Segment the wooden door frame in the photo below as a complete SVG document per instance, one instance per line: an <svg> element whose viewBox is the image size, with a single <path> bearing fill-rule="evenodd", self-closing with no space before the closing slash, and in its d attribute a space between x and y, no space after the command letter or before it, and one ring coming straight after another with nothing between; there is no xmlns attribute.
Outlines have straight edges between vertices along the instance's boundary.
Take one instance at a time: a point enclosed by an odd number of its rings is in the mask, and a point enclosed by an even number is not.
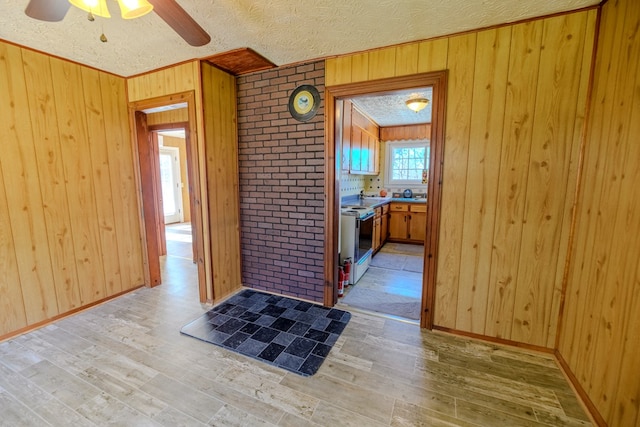
<svg viewBox="0 0 640 427"><path fill-rule="evenodd" d="M191 148L192 144L189 131L189 121L185 122L176 122L152 125L148 127L150 131L157 133L166 130L171 130L182 129L185 133L185 142L187 178L188 192L190 196L188 201L189 205L189 211L194 212L196 208L195 204L195 200L193 196L196 187L194 183L196 178L191 171L193 167L192 153ZM197 255L198 251L197 246L197 240L195 236L196 228L192 221L192 248L193 262L197 263Z"/></svg>
<svg viewBox="0 0 640 427"><path fill-rule="evenodd" d="M197 126L195 96L193 91L142 100L129 103L129 114L132 125L132 139L136 148L134 152L136 181L140 192L139 199L141 206L141 228L143 232L143 254L146 266L145 273L145 279L147 286L152 287L161 284L158 245L156 231L160 226L154 203L145 202L145 194L153 194L155 185L152 176L148 173L142 173L147 167L144 162L149 161L142 157L148 152L149 138L149 128L146 123L146 116L143 110L181 103L187 103L188 121L174 124L185 128L185 135L190 184L190 198L192 225L192 234L195 241L194 248L197 253L194 253L198 271L198 282L200 302L207 302L206 258L205 247L208 242L203 223L203 217L201 209L202 201L206 200L201 183L200 176L205 172L200 170L201 161L197 141ZM155 131L157 126L152 127Z"/></svg>
<svg viewBox="0 0 640 427"><path fill-rule="evenodd" d="M337 302L338 262L339 191L341 167L338 161L341 157L340 147L335 140L336 116L336 100L348 98L353 96L424 87L433 87L431 139L431 151L429 173L425 250L420 324L422 328L432 329L435 298L437 255L439 231L444 145L447 80L447 70L425 73L325 87L325 192L326 196L325 211L324 294L324 305L333 306Z"/></svg>

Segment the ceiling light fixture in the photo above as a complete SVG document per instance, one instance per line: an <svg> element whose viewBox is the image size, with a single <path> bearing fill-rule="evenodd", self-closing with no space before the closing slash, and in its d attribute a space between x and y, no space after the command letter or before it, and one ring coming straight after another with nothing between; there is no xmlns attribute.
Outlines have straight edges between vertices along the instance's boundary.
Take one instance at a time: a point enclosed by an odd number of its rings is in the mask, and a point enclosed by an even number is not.
<svg viewBox="0 0 640 427"><path fill-rule="evenodd" d="M132 19L145 15L153 10L153 6L146 0L118 0L122 18L125 19ZM107 5L106 0L69 0L69 3L89 13L90 16L94 15L106 18L111 18Z"/></svg>
<svg viewBox="0 0 640 427"><path fill-rule="evenodd" d="M422 110L428 105L429 101L428 99L424 98L413 98L406 101L406 103L407 107L417 113L418 112Z"/></svg>

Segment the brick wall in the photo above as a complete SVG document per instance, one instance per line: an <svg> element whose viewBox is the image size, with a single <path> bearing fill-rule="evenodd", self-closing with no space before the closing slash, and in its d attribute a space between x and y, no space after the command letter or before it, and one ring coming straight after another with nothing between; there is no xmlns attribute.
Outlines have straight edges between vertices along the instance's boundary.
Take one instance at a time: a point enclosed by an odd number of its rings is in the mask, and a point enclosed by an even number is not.
<svg viewBox="0 0 640 427"><path fill-rule="evenodd" d="M238 77L238 106L240 201L242 256L242 279L245 286L321 302L323 298L324 203L324 61L280 68ZM322 99L317 115L308 122L299 122L292 118L288 110L288 98L292 91L301 84L311 84L317 87Z"/></svg>

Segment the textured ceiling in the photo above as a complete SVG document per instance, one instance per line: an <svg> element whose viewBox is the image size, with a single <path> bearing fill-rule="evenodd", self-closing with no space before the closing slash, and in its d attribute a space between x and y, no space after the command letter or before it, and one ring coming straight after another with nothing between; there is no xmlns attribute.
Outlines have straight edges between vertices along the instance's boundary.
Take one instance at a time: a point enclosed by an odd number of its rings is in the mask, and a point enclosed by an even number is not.
<svg viewBox="0 0 640 427"><path fill-rule="evenodd" d="M432 87L422 89L415 89L403 91L395 91L391 94L380 94L356 97L351 99L358 109L381 127L427 123L431 123L432 105ZM409 109L406 105L406 101L412 98L425 98L430 101L426 108L418 112Z"/></svg>
<svg viewBox="0 0 640 427"><path fill-rule="evenodd" d="M109 19L98 18L89 23L84 12L72 6L63 21L55 23L41 22L27 17L23 12L29 0L0 0L0 38L123 76L129 76L195 58L202 58L240 47L250 47L277 65L281 65L434 37L594 5L600 0L325 0L177 0L211 36L212 40L208 45L196 48L188 45L154 13L129 21L120 18L116 0L107 0L113 16ZM109 38L107 43L99 42L102 31Z"/></svg>

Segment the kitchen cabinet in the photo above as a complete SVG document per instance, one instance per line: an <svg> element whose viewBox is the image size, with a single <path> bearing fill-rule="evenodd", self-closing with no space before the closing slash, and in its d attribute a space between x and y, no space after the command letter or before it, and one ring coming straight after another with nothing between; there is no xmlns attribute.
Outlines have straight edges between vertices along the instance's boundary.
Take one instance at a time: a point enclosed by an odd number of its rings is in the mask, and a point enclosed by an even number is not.
<svg viewBox="0 0 640 427"><path fill-rule="evenodd" d="M390 207L389 235L389 239L394 241L401 242L424 243L426 232L426 204L406 203L397 203L393 202Z"/></svg>
<svg viewBox="0 0 640 427"><path fill-rule="evenodd" d="M382 207L378 207L374 209L375 213L373 227L373 235L372 248L375 254L381 247L381 227Z"/></svg>
<svg viewBox="0 0 640 427"><path fill-rule="evenodd" d="M342 104L342 124L337 129L342 141L341 171L349 172L351 165L351 148L352 146L351 141L352 127L351 123L352 109L352 103L346 99Z"/></svg>
<svg viewBox="0 0 640 427"><path fill-rule="evenodd" d="M381 247L385 243L388 238L389 234L389 204L386 204L381 207L382 208L381 215L381 234L380 232Z"/></svg>
<svg viewBox="0 0 640 427"><path fill-rule="evenodd" d="M379 160L380 152L379 127L372 121L357 110L350 101L346 100L343 103L341 136L342 140L341 170L352 174L379 175Z"/></svg>
<svg viewBox="0 0 640 427"><path fill-rule="evenodd" d="M374 209L375 214L373 228L373 243L372 245L374 253L378 251L382 247L386 241L388 237L389 231L389 204L385 204Z"/></svg>
<svg viewBox="0 0 640 427"><path fill-rule="evenodd" d="M414 241L418 241L424 243L426 235L426 204L412 204L410 207L410 215L408 223L408 239Z"/></svg>

